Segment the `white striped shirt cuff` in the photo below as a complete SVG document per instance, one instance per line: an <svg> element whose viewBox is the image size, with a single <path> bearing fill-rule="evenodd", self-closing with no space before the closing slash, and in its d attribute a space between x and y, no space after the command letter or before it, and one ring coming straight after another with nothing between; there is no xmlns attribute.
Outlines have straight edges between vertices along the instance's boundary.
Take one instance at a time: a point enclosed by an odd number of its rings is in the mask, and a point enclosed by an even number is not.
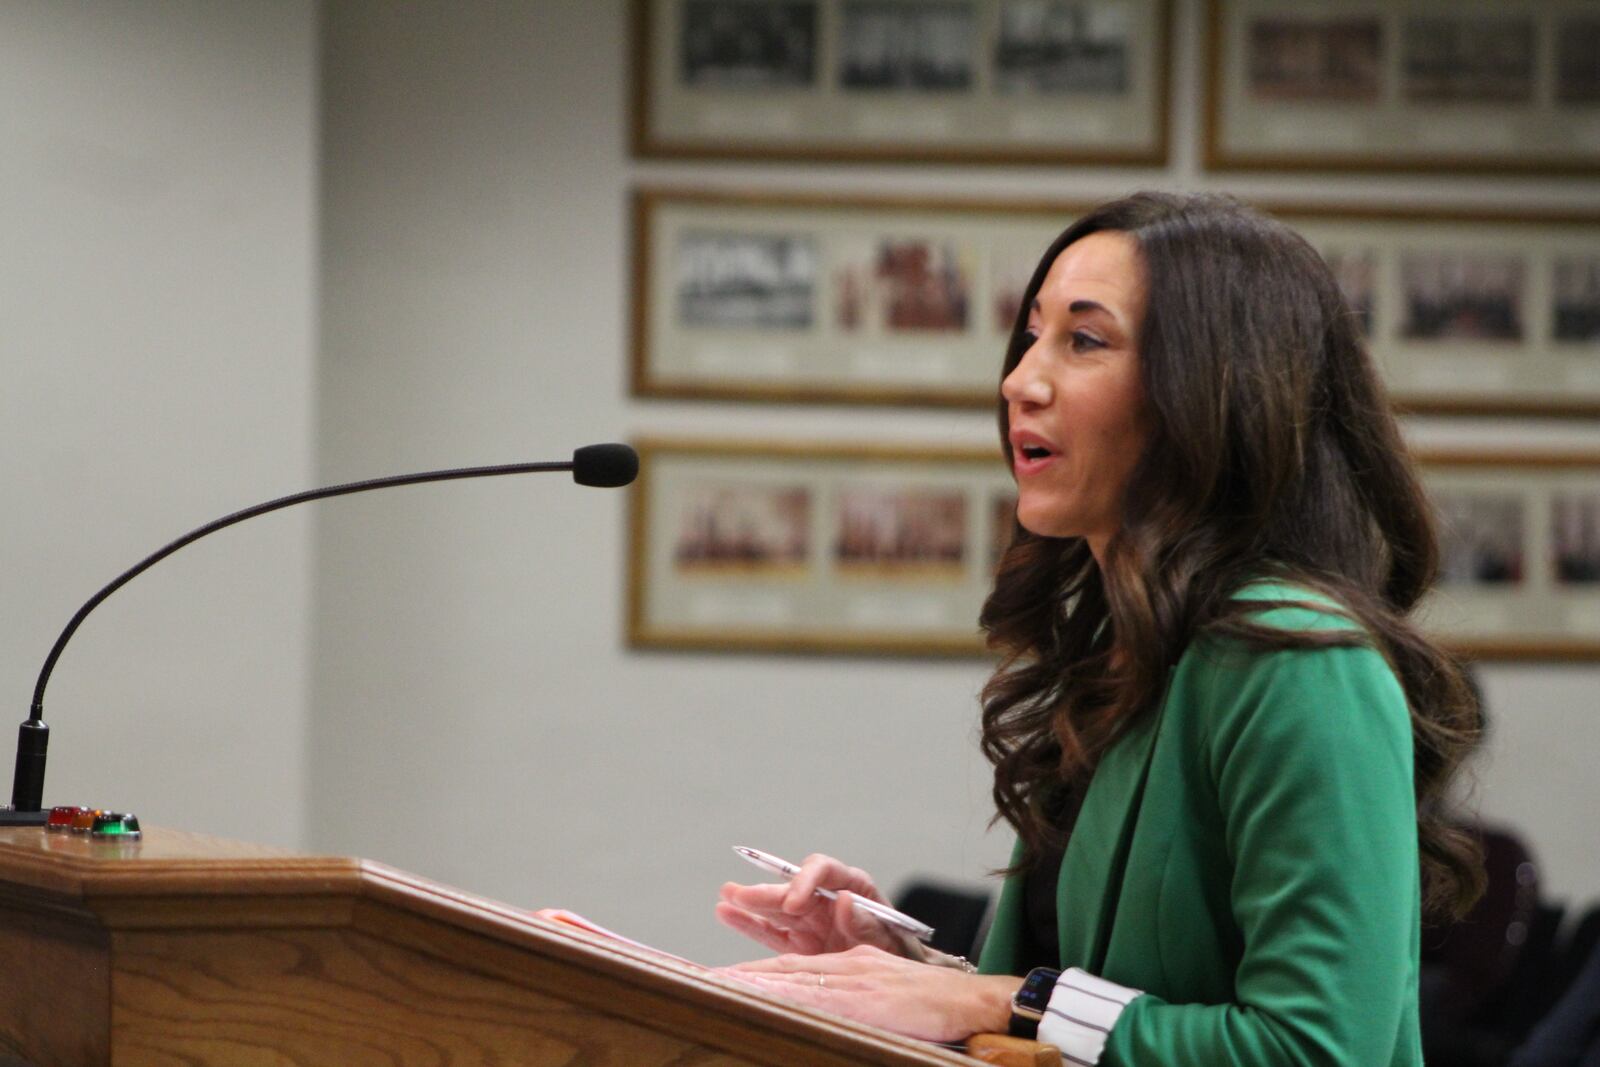
<svg viewBox="0 0 1600 1067"><path fill-rule="evenodd" d="M1092 1067L1098 1064L1110 1031L1127 1004L1144 992L1116 984L1072 967L1060 975L1038 1029L1038 1040L1059 1048L1066 1064Z"/></svg>

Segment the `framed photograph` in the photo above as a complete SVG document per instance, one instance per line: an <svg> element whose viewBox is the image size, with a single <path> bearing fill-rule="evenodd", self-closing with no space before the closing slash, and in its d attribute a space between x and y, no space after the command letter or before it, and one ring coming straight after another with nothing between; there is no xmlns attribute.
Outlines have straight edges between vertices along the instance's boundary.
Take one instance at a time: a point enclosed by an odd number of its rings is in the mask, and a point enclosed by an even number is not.
<svg viewBox="0 0 1600 1067"><path fill-rule="evenodd" d="M1425 452L1419 455L1439 526L1441 553L1440 580L1421 612L1425 626L1464 654L1485 658L1587 659L1600 657L1600 452L1497 453Z"/></svg>
<svg viewBox="0 0 1600 1067"><path fill-rule="evenodd" d="M970 655L982 652L976 619L1014 520L1015 492L998 450L852 445L645 441L637 444L643 464L632 497L628 640L636 647Z"/></svg>
<svg viewBox="0 0 1600 1067"><path fill-rule="evenodd" d="M1434 0L1208 0L1204 163L1214 169L1306 169L1518 171L1593 173L1600 169L1600 9L1590 0L1501 0L1495 3L1449 3Z"/></svg>
<svg viewBox="0 0 1600 1067"><path fill-rule="evenodd" d="M635 396L989 407L994 403L1006 340L1037 259L1052 240L1086 205L972 202L645 190L635 194L632 311L632 383ZM1479 212L1269 204L1260 205L1304 234L1330 263L1362 325L1394 400L1404 411L1590 416L1600 414L1600 214Z"/></svg>
<svg viewBox="0 0 1600 1067"><path fill-rule="evenodd" d="M973 406L993 404L1007 338L1038 257L1071 215L1055 207L805 196L738 195L643 191L635 197L632 380L635 395L658 397Z"/></svg>
<svg viewBox="0 0 1600 1067"><path fill-rule="evenodd" d="M1463 211L1416 212L1391 209L1311 209L1282 205L1271 210L1303 234L1325 256L1362 324L1392 397L1404 411L1427 413L1593 416L1600 413L1600 215L1475 213Z"/></svg>
<svg viewBox="0 0 1600 1067"><path fill-rule="evenodd" d="M903 654L981 655L984 651L976 620L1015 525L1016 491L996 449L735 441L638 442L643 467L632 497L628 638L633 647ZM1426 452L1417 455L1442 536L1440 580L1418 616L1429 632L1463 655L1494 659L1600 659L1600 452Z"/></svg>
<svg viewBox="0 0 1600 1067"><path fill-rule="evenodd" d="M1167 157L1167 82L1171 0L633 0L633 149L640 157L969 162L1163 164Z"/></svg>

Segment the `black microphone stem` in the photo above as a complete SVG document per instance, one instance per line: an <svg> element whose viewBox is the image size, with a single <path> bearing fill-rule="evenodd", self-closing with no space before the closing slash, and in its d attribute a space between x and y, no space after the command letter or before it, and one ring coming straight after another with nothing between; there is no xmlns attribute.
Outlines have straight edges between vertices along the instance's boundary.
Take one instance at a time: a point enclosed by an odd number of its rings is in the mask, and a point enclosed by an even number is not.
<svg viewBox="0 0 1600 1067"><path fill-rule="evenodd" d="M378 478L305 491L271 500L227 515L178 538L123 572L89 599L70 620L49 652L36 682L29 718L21 724L11 811L19 815L41 811L48 728L42 721L43 695L50 676L64 648L86 617L106 598L148 568L187 545L214 532L256 516L309 501L374 489L485 476L572 470L582 485L621 485L631 481L638 462L626 445L599 445L577 450L573 461L524 463L458 468Z"/></svg>
<svg viewBox="0 0 1600 1067"><path fill-rule="evenodd" d="M252 517L305 502L372 489L490 475L571 470L572 462L543 462L453 469L380 478L309 490L275 499L222 517L175 540L125 571L98 592L77 611L58 638L45 661L34 690L30 721L39 721L42 716L43 694L51 673L64 647L88 614L118 589L156 563L198 539Z"/></svg>

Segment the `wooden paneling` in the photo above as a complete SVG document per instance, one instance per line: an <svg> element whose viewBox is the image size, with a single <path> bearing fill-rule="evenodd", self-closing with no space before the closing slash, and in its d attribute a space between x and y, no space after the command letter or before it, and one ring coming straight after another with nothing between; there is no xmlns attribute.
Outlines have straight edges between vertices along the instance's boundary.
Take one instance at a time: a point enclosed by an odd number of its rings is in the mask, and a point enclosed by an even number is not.
<svg viewBox="0 0 1600 1067"><path fill-rule="evenodd" d="M558 1065L573 1063L656 1065L682 1062L696 1046L515 983L489 977L350 930L206 932L202 933L144 932L119 936L112 1010L119 1064L258 1063L389 1067L398 1063ZM728 1064L752 1062L741 1058L719 1057Z"/></svg>
<svg viewBox="0 0 1600 1067"><path fill-rule="evenodd" d="M0 1047L0 1064L6 1063L9 1056L51 1067L100 1067L110 1061L110 979L109 940L105 932L82 917L76 920L60 914L7 906L0 908Z"/></svg>

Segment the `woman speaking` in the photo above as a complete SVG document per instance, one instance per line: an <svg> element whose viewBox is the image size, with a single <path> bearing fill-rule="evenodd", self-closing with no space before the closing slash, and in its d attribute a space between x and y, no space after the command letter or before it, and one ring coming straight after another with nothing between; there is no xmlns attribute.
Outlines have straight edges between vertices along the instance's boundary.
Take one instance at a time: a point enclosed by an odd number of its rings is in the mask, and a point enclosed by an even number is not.
<svg viewBox="0 0 1600 1067"><path fill-rule="evenodd" d="M732 967L729 972L780 995L915 1036L952 1041L979 1031L1032 1031L1075 1064L1420 1065L1417 992L1422 915L1462 912L1481 888L1472 842L1448 827L1439 808L1448 779L1477 735L1478 711L1458 667L1407 621L1434 576L1436 549L1428 508L1353 315L1317 252L1283 225L1223 197L1140 194L1094 209L1055 239L1032 276L1009 341L1000 388L1000 445L1018 486L1017 528L980 619L1000 663L983 691L982 748L994 767L993 799L1018 840L979 968L932 953L853 913L849 894L882 899L866 873L817 855L787 885L724 886L718 917L782 955ZM813 895L818 887L844 891L831 903Z"/></svg>

